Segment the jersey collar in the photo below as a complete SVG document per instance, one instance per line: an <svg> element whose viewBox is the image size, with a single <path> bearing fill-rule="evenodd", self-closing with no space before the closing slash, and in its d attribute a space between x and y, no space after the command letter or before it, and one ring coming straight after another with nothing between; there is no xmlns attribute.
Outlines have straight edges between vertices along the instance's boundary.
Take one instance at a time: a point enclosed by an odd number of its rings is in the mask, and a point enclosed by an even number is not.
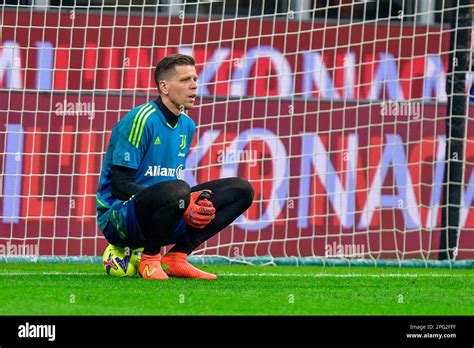
<svg viewBox="0 0 474 348"><path fill-rule="evenodd" d="M154 100L154 102L164 116L166 120L167 125L172 129L176 128L180 118L175 115L166 107L161 98L161 96L158 96L158 98Z"/></svg>

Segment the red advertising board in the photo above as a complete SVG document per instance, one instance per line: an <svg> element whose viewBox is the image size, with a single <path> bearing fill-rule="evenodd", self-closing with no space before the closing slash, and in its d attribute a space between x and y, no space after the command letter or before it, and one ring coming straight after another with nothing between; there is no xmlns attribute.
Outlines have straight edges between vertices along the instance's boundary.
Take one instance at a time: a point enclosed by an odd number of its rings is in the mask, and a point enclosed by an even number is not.
<svg viewBox="0 0 474 348"><path fill-rule="evenodd" d="M372 23L328 24L281 20L232 19L223 21L194 20L185 16L181 19L144 15L85 14L78 12L31 12L20 13L6 11L3 17L1 67L7 74L0 74L0 87L20 89L115 91L154 91L152 68L166 54L179 52L193 54L197 60L201 95L236 96L275 96L341 99L389 99L406 100L416 98L445 100L444 82L449 48L449 31L443 31L438 27L389 25Z"/></svg>

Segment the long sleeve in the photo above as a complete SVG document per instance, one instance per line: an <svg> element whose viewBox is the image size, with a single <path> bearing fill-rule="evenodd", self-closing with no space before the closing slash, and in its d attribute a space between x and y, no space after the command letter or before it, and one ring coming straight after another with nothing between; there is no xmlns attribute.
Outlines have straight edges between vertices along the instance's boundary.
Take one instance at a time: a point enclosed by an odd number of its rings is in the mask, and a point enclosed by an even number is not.
<svg viewBox="0 0 474 348"><path fill-rule="evenodd" d="M129 168L115 165L113 168L111 187L110 187L112 195L117 198L125 201L145 188L145 186L138 184L133 181L136 173L136 169Z"/></svg>

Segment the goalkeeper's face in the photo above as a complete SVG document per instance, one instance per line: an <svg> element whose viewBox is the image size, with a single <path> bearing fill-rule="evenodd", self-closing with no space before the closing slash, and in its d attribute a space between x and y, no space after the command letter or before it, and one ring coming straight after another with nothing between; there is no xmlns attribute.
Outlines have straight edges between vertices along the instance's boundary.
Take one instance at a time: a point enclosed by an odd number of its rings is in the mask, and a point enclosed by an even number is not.
<svg viewBox="0 0 474 348"><path fill-rule="evenodd" d="M181 109L192 109L194 106L196 96L197 84L197 78L198 78L195 67L191 65L180 65L175 67L174 71L169 74L166 79L160 82L161 84L162 98L168 98L176 109L171 111L184 111Z"/></svg>

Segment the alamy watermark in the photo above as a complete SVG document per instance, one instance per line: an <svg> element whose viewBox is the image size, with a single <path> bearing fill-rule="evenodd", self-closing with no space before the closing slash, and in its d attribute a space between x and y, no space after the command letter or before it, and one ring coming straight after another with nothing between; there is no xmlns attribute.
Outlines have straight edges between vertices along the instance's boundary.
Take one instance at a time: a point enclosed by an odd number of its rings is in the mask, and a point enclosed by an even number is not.
<svg viewBox="0 0 474 348"><path fill-rule="evenodd" d="M39 255L39 244L25 244L27 243L19 244L14 244L9 241L5 244L0 244L0 256L8 257L12 256L25 257L32 257L35 261Z"/></svg>
<svg viewBox="0 0 474 348"><path fill-rule="evenodd" d="M417 102L405 102L389 100L380 104L381 109L380 112L381 116L392 117L396 118L397 117L405 117L412 120L416 120L421 118L421 103Z"/></svg>
<svg viewBox="0 0 474 348"><path fill-rule="evenodd" d="M65 99L61 102L57 102L55 105L55 111L54 111L57 116L85 116L89 119L95 119L95 102L69 102Z"/></svg>
<svg viewBox="0 0 474 348"><path fill-rule="evenodd" d="M365 252L365 245L361 244L342 244L334 242L331 244L327 244L325 247L325 257L350 258L364 258Z"/></svg>
<svg viewBox="0 0 474 348"><path fill-rule="evenodd" d="M255 167L257 164L257 150L217 150L217 163L225 164L234 163L248 163L250 167Z"/></svg>
<svg viewBox="0 0 474 348"><path fill-rule="evenodd" d="M56 325L53 324L47 325L29 324L31 323L27 322L23 325L19 325L18 330L18 338L45 338L49 341L55 341L56 333Z"/></svg>

